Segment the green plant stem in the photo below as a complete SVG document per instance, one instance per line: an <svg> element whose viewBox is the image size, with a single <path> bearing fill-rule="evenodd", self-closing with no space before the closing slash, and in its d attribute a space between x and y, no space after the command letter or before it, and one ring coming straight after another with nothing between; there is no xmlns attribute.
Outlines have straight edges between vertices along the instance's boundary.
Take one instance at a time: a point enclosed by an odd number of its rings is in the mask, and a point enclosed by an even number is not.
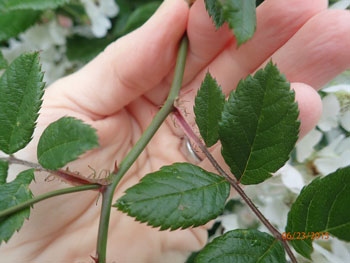
<svg viewBox="0 0 350 263"><path fill-rule="evenodd" d="M109 221L110 217L110 211L112 206L113 196L116 188L119 182L139 156L164 121L174 108L174 103L178 96L182 83L185 66L188 44L187 36L185 35L181 41L178 53L173 82L167 99L164 105L158 113L156 114L151 123L135 145L126 156L118 168L119 169L117 173L113 175L113 180L111 184L107 186L103 196L103 201L101 211L101 215L99 227L97 246L97 256L98 263L106 263L106 258L107 242Z"/></svg>
<svg viewBox="0 0 350 263"><path fill-rule="evenodd" d="M27 201L17 205L4 210L0 212L0 218L4 217L17 212L34 204L39 202L50 198L53 197L66 194L78 192L90 190L94 190L98 189L102 186L97 184L96 184L93 184L89 185L85 185L68 188L57 190L40 195L33 198Z"/></svg>
<svg viewBox="0 0 350 263"><path fill-rule="evenodd" d="M288 255L293 263L298 263L293 253L288 244L287 240L283 239L281 234L270 222L261 212L255 205L252 200L251 200L240 186L235 178L228 175L217 162L206 147L194 132L191 127L186 121L179 110L175 107L174 114L176 119L188 137L192 139L197 146L198 146L221 176L223 176L230 184L242 198L252 211L266 227L277 240L281 241Z"/></svg>

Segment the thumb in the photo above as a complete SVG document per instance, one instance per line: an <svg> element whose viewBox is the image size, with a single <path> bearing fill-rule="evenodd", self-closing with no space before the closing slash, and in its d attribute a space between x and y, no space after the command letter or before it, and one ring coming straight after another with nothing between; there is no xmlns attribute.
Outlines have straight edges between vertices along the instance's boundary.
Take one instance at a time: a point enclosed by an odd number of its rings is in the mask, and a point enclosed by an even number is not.
<svg viewBox="0 0 350 263"><path fill-rule="evenodd" d="M165 0L153 16L140 28L111 44L98 56L79 71L54 83L48 91L57 98L58 92L66 98L65 102L72 105L65 105L73 110L82 111L83 108L86 113L95 116L105 116L116 112L147 91L161 82L173 67L175 63L178 45L179 42L186 29L189 10L188 4L183 0Z"/></svg>

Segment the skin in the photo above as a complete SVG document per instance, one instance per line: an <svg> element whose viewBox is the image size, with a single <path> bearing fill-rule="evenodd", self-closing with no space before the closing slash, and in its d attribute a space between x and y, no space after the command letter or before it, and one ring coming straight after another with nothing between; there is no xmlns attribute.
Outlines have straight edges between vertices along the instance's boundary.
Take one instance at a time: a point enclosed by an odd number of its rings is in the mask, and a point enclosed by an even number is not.
<svg viewBox="0 0 350 263"><path fill-rule="evenodd" d="M208 69L221 85L226 94L235 87L239 80L261 67L272 58L291 83L300 109L301 137L314 127L322 112L320 99L316 91L338 74L350 66L350 13L346 11L328 11L326 0L267 0L257 10L258 27L254 38L238 49L231 31L225 26L217 31L205 10L203 0L197 0L191 8L182 0L166 0L153 17L142 27L112 44L102 53L81 70L56 82L47 89L34 138L30 145L15 156L35 162L37 141L44 128L50 123L65 115L77 117L97 128L101 147L88 153L69 165L69 169L79 171L83 174L91 174L90 165L97 171L113 168L115 160L120 162L140 136L166 98L172 79L178 44L186 29L190 42L183 87L178 102L182 110L187 112L188 121L194 123L192 108L195 94ZM97 232L101 201L96 205L97 193L92 191L57 197L35 205L30 221L26 221L19 234L15 234L8 244L2 244L0 249L1 257L7 262L91 262L89 255L95 254ZM207 236L206 227L170 232L166 231L160 232L134 220L113 209L111 216L108 252L108 262L128 263L183 262L190 251L197 250L206 244ZM185 162L188 156L181 151L182 135L170 118L161 128L118 186L115 198L120 197L125 190L139 181L142 176L174 162ZM68 186L60 181L45 182L46 174L38 174L32 188L35 195ZM214 146L211 150L220 163L220 147ZM209 163L205 160L199 165L211 170Z"/></svg>

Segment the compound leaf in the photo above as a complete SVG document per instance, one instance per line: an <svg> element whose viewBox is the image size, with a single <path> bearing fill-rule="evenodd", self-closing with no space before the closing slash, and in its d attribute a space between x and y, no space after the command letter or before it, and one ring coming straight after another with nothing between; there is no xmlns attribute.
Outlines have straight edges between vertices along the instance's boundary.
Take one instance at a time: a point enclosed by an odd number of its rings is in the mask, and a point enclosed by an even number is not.
<svg viewBox="0 0 350 263"><path fill-rule="evenodd" d="M256 230L242 230L238 229L229 232L215 239L204 248L195 259L195 263L229 263L233 262L246 263L256 262L263 263L287 263L283 246L278 240L266 233L260 232Z"/></svg>
<svg viewBox="0 0 350 263"><path fill-rule="evenodd" d="M14 60L1 77L0 82L0 150L8 154L12 154L25 147L30 141L35 127L38 114L42 101L41 99L44 91L43 75L39 61L39 53L35 53L23 54Z"/></svg>
<svg viewBox="0 0 350 263"><path fill-rule="evenodd" d="M229 26L233 31L237 41L238 46L252 38L256 30L256 0L205 0L206 8L209 14L212 18L217 28L221 27L226 21Z"/></svg>
<svg viewBox="0 0 350 263"><path fill-rule="evenodd" d="M8 162L1 160L0 161L0 185L5 184L7 179L8 171L8 166L9 168Z"/></svg>
<svg viewBox="0 0 350 263"><path fill-rule="evenodd" d="M310 184L303 189L291 209L288 215L288 221L286 229L286 233L290 233L292 238L291 242L296 251L307 258L309 258L313 250L312 245L312 241L317 238L316 233L323 236L322 239L327 239L328 233L342 240L350 242L350 211L348 208L350 201L350 167L346 167L335 172L321 179L317 178Z"/></svg>
<svg viewBox="0 0 350 263"><path fill-rule="evenodd" d="M52 9L56 8L70 1L71 0L0 0L0 10L9 11L9 10L28 9L39 10Z"/></svg>
<svg viewBox="0 0 350 263"><path fill-rule="evenodd" d="M256 184L264 181L285 164L297 140L299 128L298 113L299 115L298 107L294 100L295 96L294 92L290 90L290 85L286 81L285 77L281 75L276 66L270 62L264 69L260 70L253 76L248 76L248 78L239 82L236 92L232 92L228 100L225 104L221 119L219 123L219 134L222 145L222 154L226 162L237 179L243 184Z"/></svg>
<svg viewBox="0 0 350 263"><path fill-rule="evenodd" d="M200 226L215 218L223 211L226 199L228 198L230 188L225 179L217 175L208 172L194 165L187 163L176 163L170 166L164 166L159 171L149 174L142 178L140 183L128 189L123 197L119 199L114 206L141 222L145 222L154 227L160 227L161 230L169 229L187 228L191 226Z"/></svg>
<svg viewBox="0 0 350 263"><path fill-rule="evenodd" d="M18 175L14 181L1 185L0 186L0 211L2 211L31 199L32 197L32 193L29 188L29 185L34 178L34 169L30 169L22 172ZM0 218L0 245L2 241L7 242L15 232L19 230L22 226L24 222L24 219L28 219L30 214L30 207L27 208L6 217Z"/></svg>
<svg viewBox="0 0 350 263"><path fill-rule="evenodd" d="M72 117L62 117L62 118L50 124L44 131L39 141L37 151L37 157L39 162L43 167L54 170L61 168L69 162L75 160L83 153L91 149L99 146L96 130L79 120Z"/></svg>
<svg viewBox="0 0 350 263"><path fill-rule="evenodd" d="M208 148L218 141L219 137L218 131L219 129L219 122L224 105L225 101L225 96L222 92L215 79L208 72L199 90L195 99L194 114L195 112L197 127L198 125L200 133Z"/></svg>
<svg viewBox="0 0 350 263"><path fill-rule="evenodd" d="M24 31L34 24L38 20L40 16L40 12L32 10L15 10L10 12L0 11L0 42L6 40L10 39L12 37L16 37L20 33Z"/></svg>

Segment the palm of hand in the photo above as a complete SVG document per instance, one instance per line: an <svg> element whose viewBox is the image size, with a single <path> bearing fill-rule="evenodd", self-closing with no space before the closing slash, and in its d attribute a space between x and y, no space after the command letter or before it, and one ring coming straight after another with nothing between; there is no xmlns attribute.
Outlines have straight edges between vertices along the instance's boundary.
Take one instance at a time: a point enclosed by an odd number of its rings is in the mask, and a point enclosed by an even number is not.
<svg viewBox="0 0 350 263"><path fill-rule="evenodd" d="M323 84L350 65L350 58L346 49L350 42L349 34L350 28L345 21L349 18L349 14L338 12L320 12L326 8L326 1L310 2L295 0L291 3L278 0L266 1L258 10L258 29L254 38L237 51L233 36L226 27L216 32L204 9L203 1L197 1L190 11L183 1L168 0L144 27L116 42L80 71L55 83L46 92L35 138L30 149L22 154L28 158L33 153L38 137L47 125L65 115L74 116L87 122L97 129L101 147L91 152L69 165L70 169L79 171L83 174L91 174L88 164L98 172L104 169L112 169L116 160L120 162L144 131L166 97L169 89L176 57L177 45L186 28L190 41L190 45L183 87L180 98L181 105L189 114L189 122L193 123L192 107L195 94L208 68L218 80L226 94L236 85L239 79L253 72L271 57L291 82L301 82L307 84L291 84L296 91L301 115L301 136L309 131L315 124L320 114L320 100L313 88L320 88ZM100 211L96 204L97 192L85 192L51 199L36 206L32 213L31 219L17 235L2 249L9 259L19 259L10 248L21 247L21 259L30 259L36 262L69 262L86 259L95 252L97 230ZM207 239L205 227L173 232L161 232L136 222L121 213L113 211L110 226L108 259L120 262L183 262L187 252L200 248ZM157 133L117 188L116 198L146 174L170 163L186 161L186 156L180 151L181 134L174 129L172 122L168 121ZM34 187L34 195L62 187L62 182L56 181L49 184L40 179L41 175ZM212 151L219 159L219 147ZM286 10L286 4L295 8ZM332 58L332 65L325 55ZM209 165L204 160L202 166Z"/></svg>

